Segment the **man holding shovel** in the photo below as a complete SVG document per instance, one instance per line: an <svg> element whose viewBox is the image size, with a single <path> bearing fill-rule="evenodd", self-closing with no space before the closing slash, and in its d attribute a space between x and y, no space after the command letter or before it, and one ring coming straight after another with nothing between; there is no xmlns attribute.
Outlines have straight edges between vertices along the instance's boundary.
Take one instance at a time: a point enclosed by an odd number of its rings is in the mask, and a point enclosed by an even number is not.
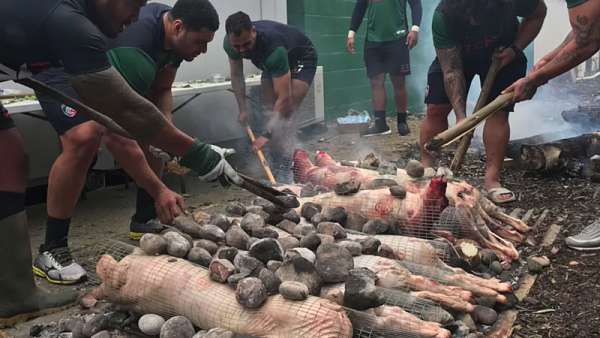
<svg viewBox="0 0 600 338"><path fill-rule="evenodd" d="M317 63L317 54L311 41L300 31L287 25L272 21L264 20L252 22L247 14L238 11L227 18L226 25L226 36L224 42L224 48L229 58L232 87L238 103L240 122L244 125L249 122L243 67L243 59L250 59L255 66L262 70L261 84L263 105L265 106L267 122L263 133L252 143L255 151L261 149L268 143L270 147L271 167L278 183L292 183L292 155L296 130L295 126L294 113L307 94L315 75Z"/></svg>
<svg viewBox="0 0 600 338"><path fill-rule="evenodd" d="M136 241L145 233L158 233L165 228L162 222L170 225L183 206L183 198L166 187L159 177L162 170L162 161L149 154L147 145L140 147L136 141L114 134L71 107L63 104L42 93L35 93L50 123L59 135L63 151L55 161L50 171L47 198L47 220L45 241L41 246L33 267L35 273L52 283L69 284L78 282L85 274L85 270L71 258L68 246L68 235L71 218L84 185L88 170L102 141L118 162L137 184L136 212L131 219L129 237ZM141 8L138 20L116 38L110 41L109 61L119 72L136 92L147 98L160 109L167 119L171 121L172 99L171 88L178 69L183 60L191 61L206 50L220 24L217 12L208 0L178 0L172 8L164 4L152 3ZM78 97L71 85L63 68L47 68L35 74L35 78L73 97Z"/></svg>
<svg viewBox="0 0 600 338"><path fill-rule="evenodd" d="M521 78L504 91L508 93L514 93L514 101L518 102L532 98L538 87L546 83L551 79L575 67L595 54L600 48L600 0L566 0L569 11L569 18L572 29L563 43L536 63L532 72L525 77ZM597 220L584 228L580 233L567 237L565 241L568 246L577 250L600 250L600 221Z"/></svg>
<svg viewBox="0 0 600 338"><path fill-rule="evenodd" d="M508 84L525 75L527 62L522 50L530 44L540 31L545 17L546 7L543 0L522 0L500 1L490 0L468 1L442 0L434 12L432 24L433 40L437 55L429 70L426 98L427 110L426 116L421 125L420 138L421 160L424 166L431 167L435 158L424 147L434 136L448 128L447 116L453 108L458 123L466 117L466 100L469 86L474 76L479 75L482 84L492 62L492 57L501 58L501 67L490 93L490 99L496 98ZM500 176L505 150L509 137L508 113L515 107L509 106L488 118L484 128L484 141L487 160L484 186L490 199L497 203L509 202L515 199L514 193L500 185ZM505 47L499 54L495 54L496 49ZM519 23L519 17L524 18Z"/></svg>
<svg viewBox="0 0 600 338"><path fill-rule="evenodd" d="M155 146L182 158L181 164L195 171L201 179L208 181L223 179L237 183L243 182L240 177L224 158L225 150L201 142L183 133L165 119L162 113L150 102L135 92L108 60L107 37L114 38L137 18L140 8L145 4L146 0L2 0L0 4L0 11L5 17L0 23L0 81L11 80L33 87L41 87L19 70L24 63L49 62L54 65L64 66L71 84L84 103L112 118L138 140ZM0 328L44 314L73 302L77 298L74 292L47 293L36 286L33 278L31 266L31 251L25 211L25 193L27 182L27 162L22 139L5 109L0 107L0 208L0 291Z"/></svg>

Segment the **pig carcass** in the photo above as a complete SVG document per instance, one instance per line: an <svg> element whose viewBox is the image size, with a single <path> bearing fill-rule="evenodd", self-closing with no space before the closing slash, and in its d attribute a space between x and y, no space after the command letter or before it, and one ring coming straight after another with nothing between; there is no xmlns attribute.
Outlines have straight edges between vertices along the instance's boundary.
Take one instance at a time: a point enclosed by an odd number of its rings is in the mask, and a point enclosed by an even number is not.
<svg viewBox="0 0 600 338"><path fill-rule="evenodd" d="M91 293L94 297L130 307L140 313L154 313L166 316L182 315L188 318L197 326L204 329L220 327L240 334L263 337L352 337L352 326L343 307L318 297L310 297L303 302L288 301L278 295L270 297L260 309L246 310L236 301L235 292L227 286L210 280L208 271L189 262L168 256L154 256L128 255L119 262L115 261L112 257L105 255L98 261L96 271L103 283Z"/></svg>
<svg viewBox="0 0 600 338"><path fill-rule="evenodd" d="M388 189L363 190L353 195L345 196L328 193L301 199L301 203L312 202L320 205L324 208L344 207L348 212L355 213L368 219L380 218L399 225L403 232L410 236L427 237L433 235L443 236L452 241L457 234L475 240L483 247L495 250L506 264L518 257L518 253L512 242L505 237L517 242L523 239L523 233L529 230L528 226L522 221L504 214L475 188L464 181L447 180L443 177L435 177L429 180L412 180L407 176L396 179L408 191L404 200L392 196ZM294 170L298 183L322 184L330 187L344 177L351 177L367 185L378 177L376 172L352 167L345 167L338 164L324 152L319 152L317 158L317 166L313 165L305 151L296 150L294 157ZM454 218L459 220L458 228L449 231L444 228L438 229L434 226L440 223L440 214L450 205L460 216Z"/></svg>

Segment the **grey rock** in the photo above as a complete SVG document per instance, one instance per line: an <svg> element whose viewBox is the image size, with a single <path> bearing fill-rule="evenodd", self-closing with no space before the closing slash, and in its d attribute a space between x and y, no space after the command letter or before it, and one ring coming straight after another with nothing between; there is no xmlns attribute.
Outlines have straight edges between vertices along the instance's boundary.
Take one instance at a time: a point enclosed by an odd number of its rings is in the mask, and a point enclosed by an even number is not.
<svg viewBox="0 0 600 338"><path fill-rule="evenodd" d="M162 327L160 331L160 338L190 338L194 336L195 332L194 328L192 324L186 317L180 316L175 316L168 319Z"/></svg>
<svg viewBox="0 0 600 338"><path fill-rule="evenodd" d="M141 237L140 242L140 248L148 255L160 255L166 253L167 249L167 241L162 235L150 233L146 233Z"/></svg>
<svg viewBox="0 0 600 338"><path fill-rule="evenodd" d="M361 232L364 225L368 220L368 219L362 216L355 213L349 212L348 215L346 223L344 227L347 229Z"/></svg>
<svg viewBox="0 0 600 338"><path fill-rule="evenodd" d="M212 257L210 253L206 250L200 247L192 247L188 253L187 258L190 261L194 263L202 266L207 267L209 266L211 261L212 261Z"/></svg>
<svg viewBox="0 0 600 338"><path fill-rule="evenodd" d="M490 264L490 270L496 274L497 275L503 272L504 270L500 262L496 261L495 261Z"/></svg>
<svg viewBox="0 0 600 338"><path fill-rule="evenodd" d="M74 334L71 332L63 332L55 336L52 337L61 338L74 338Z"/></svg>
<svg viewBox="0 0 600 338"><path fill-rule="evenodd" d="M349 240L345 240L343 241L337 242L337 245L344 248L350 252L350 254L354 257L356 256L360 256L362 252L362 247L360 243L353 241Z"/></svg>
<svg viewBox="0 0 600 338"><path fill-rule="evenodd" d="M186 256L191 247L190 242L183 236L180 233L173 231L164 234L163 236L167 242L167 253L172 256L182 258Z"/></svg>
<svg viewBox="0 0 600 338"><path fill-rule="evenodd" d="M405 168L406 171L409 176L414 178L418 178L423 177L425 169L423 165L419 161L415 160L410 160L407 164Z"/></svg>
<svg viewBox="0 0 600 338"><path fill-rule="evenodd" d="M276 272L283 263L284 262L278 261L273 260L268 262L267 263L266 267L273 272Z"/></svg>
<svg viewBox="0 0 600 338"><path fill-rule="evenodd" d="M247 213L242 219L240 225L242 229L248 233L252 233L253 231L257 229L264 228L266 224L264 219L260 216L257 214L251 213Z"/></svg>
<svg viewBox="0 0 600 338"><path fill-rule="evenodd" d="M493 263L491 262L498 261L498 257L497 255L493 250L489 249L481 249L479 253L481 262L486 265L488 266L492 264Z"/></svg>
<svg viewBox="0 0 600 338"><path fill-rule="evenodd" d="M335 244L321 244L317 250L315 267L321 277L325 283L330 283L343 282L349 274L349 271L354 268L354 262L352 256L349 251Z"/></svg>
<svg viewBox="0 0 600 338"><path fill-rule="evenodd" d="M214 224L225 232L227 232L231 226L232 225L228 218L225 215L221 214L216 214L210 217L209 224Z"/></svg>
<svg viewBox="0 0 600 338"><path fill-rule="evenodd" d="M199 239L201 240L195 240L194 243L194 247L198 247L202 248L206 250L212 255L214 255L217 251L219 246L214 242L209 240L203 239Z"/></svg>
<svg viewBox="0 0 600 338"><path fill-rule="evenodd" d="M252 236L253 236L260 239L267 238L277 239L279 237L279 233L276 231L270 228L261 228L257 229L252 230Z"/></svg>
<svg viewBox="0 0 600 338"><path fill-rule="evenodd" d="M238 202L232 202L226 206L226 211L229 215L233 216L237 216L241 217L245 215L246 213L246 209L244 205Z"/></svg>
<svg viewBox="0 0 600 338"><path fill-rule="evenodd" d="M319 236L314 232L312 232L302 237L300 241L300 247L303 247L315 251L321 243L321 240Z"/></svg>
<svg viewBox="0 0 600 338"><path fill-rule="evenodd" d="M381 244L381 242L377 239L373 237L368 237L359 241L362 247L362 253L366 255L376 255L378 251L378 249Z"/></svg>
<svg viewBox="0 0 600 338"><path fill-rule="evenodd" d="M283 298L290 300L302 301L308 298L309 292L308 287L304 284L299 282L291 281L285 281L280 284L279 288L279 292Z"/></svg>
<svg viewBox="0 0 600 338"><path fill-rule="evenodd" d="M82 317L68 317L66 318L61 318L58 323L58 327L60 331L65 332L63 331L68 331L70 332L75 331L79 327L80 332L82 330L85 323Z"/></svg>
<svg viewBox="0 0 600 338"><path fill-rule="evenodd" d="M266 264L269 260L283 260L283 254L284 250L277 240L272 238L265 238L259 240L250 246L249 250L249 254L254 257L258 259L262 262Z"/></svg>
<svg viewBox="0 0 600 338"><path fill-rule="evenodd" d="M239 336L237 336L232 332L228 330L221 328L214 328L210 330L201 338L236 338L234 337L242 338Z"/></svg>
<svg viewBox="0 0 600 338"><path fill-rule="evenodd" d="M335 239L333 236L324 234L317 234L318 236L321 240L321 245L324 244L326 244L335 243Z"/></svg>
<svg viewBox="0 0 600 338"><path fill-rule="evenodd" d="M279 223L284 219L282 214L267 214L269 215L265 218L265 222L270 225L275 225Z"/></svg>
<svg viewBox="0 0 600 338"><path fill-rule="evenodd" d="M362 232L373 235L386 233L389 229L389 223L384 220L380 219L375 219L368 221L363 227Z"/></svg>
<svg viewBox="0 0 600 338"><path fill-rule="evenodd" d="M147 335L152 336L159 335L162 326L165 322L165 320L162 316L155 314L145 314L139 318L138 322L138 326L141 332Z"/></svg>
<svg viewBox="0 0 600 338"><path fill-rule="evenodd" d="M395 185L388 188L391 195L395 197L400 199L404 199L405 198L407 193L405 187L401 185Z"/></svg>
<svg viewBox="0 0 600 338"><path fill-rule="evenodd" d="M322 214L323 213L317 213L310 219L310 223L316 226L317 225L322 222L326 220L324 218Z"/></svg>
<svg viewBox="0 0 600 338"><path fill-rule="evenodd" d="M253 257L246 253L238 253L234 260L234 264L236 268L237 268L239 272L248 272L253 276L257 276L260 271L265 267L263 263L259 260L257 258Z"/></svg>
<svg viewBox="0 0 600 338"><path fill-rule="evenodd" d="M498 315L495 310L491 308L482 306L481 305L477 305L474 310L471 314L472 318L477 322L486 325L491 325L495 323L497 319Z"/></svg>
<svg viewBox="0 0 600 338"><path fill-rule="evenodd" d="M248 242L248 248L252 246L253 244L259 240L258 238L254 237L250 237L249 241Z"/></svg>
<svg viewBox="0 0 600 338"><path fill-rule="evenodd" d="M279 285L280 287L281 282L280 278L275 275L275 273L266 268L265 268L260 271L258 277L263 283L266 289L268 295L273 295L278 293Z"/></svg>
<svg viewBox="0 0 600 338"><path fill-rule="evenodd" d="M106 330L104 330L97 333L90 337L93 338L111 338L111 334Z"/></svg>
<svg viewBox="0 0 600 338"><path fill-rule="evenodd" d="M381 244L378 248L377 255L381 257L383 257L391 259L396 259L398 258L395 253L394 251L389 245L385 244Z"/></svg>
<svg viewBox="0 0 600 338"><path fill-rule="evenodd" d="M476 304L491 308L496 304L496 297L494 296L481 296L483 297L478 297L474 300Z"/></svg>
<svg viewBox="0 0 600 338"><path fill-rule="evenodd" d="M103 314L95 314L90 320L85 323L83 327L82 332L84 336L89 337L93 336L95 333L99 332L108 328L108 317Z"/></svg>
<svg viewBox="0 0 600 338"><path fill-rule="evenodd" d="M326 209L322 212L323 220L324 221L332 222L341 224L342 226L346 224L347 218L347 214L346 210L342 207L337 207L333 208L330 208Z"/></svg>
<svg viewBox="0 0 600 338"><path fill-rule="evenodd" d="M285 236L287 237L282 237L278 238L278 241L281 245L284 250L288 250L299 246L300 245L300 241L296 238L292 236Z"/></svg>
<svg viewBox="0 0 600 338"><path fill-rule="evenodd" d="M234 262L235 258L238 253L238 249L234 247L226 247L228 246L219 248L216 254L216 258L221 259L226 259L230 261L230 262Z"/></svg>
<svg viewBox="0 0 600 338"><path fill-rule="evenodd" d="M217 243L224 242L226 237L226 233L219 227L213 224L206 224L200 227L200 237L204 239L210 240Z"/></svg>
<svg viewBox="0 0 600 338"><path fill-rule="evenodd" d="M226 234L226 241L227 245L237 248L241 250L247 250L250 237L241 227L237 226L232 226Z"/></svg>
<svg viewBox="0 0 600 338"><path fill-rule="evenodd" d="M361 185L360 181L353 179L349 179L347 180L339 181L335 183L334 192L338 195L351 195L357 193L360 189Z"/></svg>
<svg viewBox="0 0 600 338"><path fill-rule="evenodd" d="M293 233L293 235L300 238L312 232L316 232L316 228L311 224L307 223L303 223L301 222L295 226Z"/></svg>
<svg viewBox="0 0 600 338"><path fill-rule="evenodd" d="M297 224L298 223L299 223L301 219L297 212L294 210L289 210L289 211L285 213L282 215L284 219L288 220Z"/></svg>
<svg viewBox="0 0 600 338"><path fill-rule="evenodd" d="M319 295L321 284L322 286L322 280L314 266L314 265L307 260L299 256L295 256L286 261L277 269L276 274L283 282L288 281L294 281L299 282L307 286L310 294L317 296Z"/></svg>
<svg viewBox="0 0 600 338"><path fill-rule="evenodd" d="M248 277L250 277L250 273L246 271L247 272L244 272L236 273L228 277L227 282L231 288L235 289L237 288L237 284L242 280Z"/></svg>
<svg viewBox="0 0 600 338"><path fill-rule="evenodd" d="M260 215L262 211L264 211L262 206L258 205L248 205L250 206L246 206L246 209L247 213L253 213L258 214Z"/></svg>
<svg viewBox="0 0 600 338"><path fill-rule="evenodd" d="M311 202L307 202L302 205L301 212L301 216L308 220L309 220L315 215L320 213L322 209L322 207L321 206Z"/></svg>
<svg viewBox="0 0 600 338"><path fill-rule="evenodd" d="M457 320L461 321L463 323L468 327L470 331L477 331L477 326L474 321L470 314L466 313L462 313L457 316Z"/></svg>
<svg viewBox="0 0 600 338"><path fill-rule="evenodd" d="M252 204L254 205L263 207L263 208L268 205L272 203L269 201L260 197L254 199Z"/></svg>
<svg viewBox="0 0 600 338"><path fill-rule="evenodd" d="M267 291L262 281L258 278L253 277L249 277L242 280L237 284L236 293L236 298L239 304L246 308L253 309L259 308L266 300L268 296Z"/></svg>
<svg viewBox="0 0 600 338"><path fill-rule="evenodd" d="M200 238L201 232L201 225L196 222L191 216L186 215L182 215L175 218L173 222L173 226L180 231L184 233L189 235L194 238Z"/></svg>
<svg viewBox="0 0 600 338"><path fill-rule="evenodd" d="M388 187L397 186L398 184L399 183L395 180L390 178L379 178L372 180L367 187L367 189L378 189Z"/></svg>
<svg viewBox="0 0 600 338"><path fill-rule="evenodd" d="M213 280L221 283L225 283L230 276L235 273L236 268L230 261L223 259L214 259L209 266L209 277Z"/></svg>
<svg viewBox="0 0 600 338"><path fill-rule="evenodd" d="M286 253L286 259L288 259L297 255L304 258L310 262L314 264L316 260L316 256L314 252L306 248L292 248L294 249L287 250Z"/></svg>
<svg viewBox="0 0 600 338"><path fill-rule="evenodd" d="M384 304L386 300L382 291L375 286L376 276L373 272L366 268L351 269L345 283L344 300L344 305L357 310L365 310L371 308L380 306Z"/></svg>
<svg viewBox="0 0 600 338"><path fill-rule="evenodd" d="M284 219L276 225L276 227L285 231L291 234L293 234L294 230L297 225L297 223L295 223L289 220L285 219Z"/></svg>
<svg viewBox="0 0 600 338"><path fill-rule="evenodd" d="M334 237L334 239L343 239L347 237L346 231L345 230L339 223L329 222L322 222L318 224L317 228L317 232L321 234L330 235Z"/></svg>
<svg viewBox="0 0 600 338"><path fill-rule="evenodd" d="M194 336L191 338L206 338L206 335L208 331L204 330L199 330L201 331L196 332Z"/></svg>
<svg viewBox="0 0 600 338"><path fill-rule="evenodd" d="M262 209L270 215L281 215L281 216L289 210L271 203L270 203L262 208Z"/></svg>
<svg viewBox="0 0 600 338"><path fill-rule="evenodd" d="M533 273L541 273L544 269L546 267L550 265L550 260L545 256L538 257L536 256L532 256L527 259L528 270Z"/></svg>

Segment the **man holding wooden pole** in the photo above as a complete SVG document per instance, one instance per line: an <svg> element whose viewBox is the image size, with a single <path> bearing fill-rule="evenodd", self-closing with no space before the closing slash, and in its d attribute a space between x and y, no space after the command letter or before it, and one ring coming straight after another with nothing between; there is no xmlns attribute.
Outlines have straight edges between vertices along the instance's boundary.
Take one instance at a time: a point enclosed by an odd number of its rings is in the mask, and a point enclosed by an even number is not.
<svg viewBox="0 0 600 338"><path fill-rule="evenodd" d="M595 54L600 48L600 0L566 0L569 11L569 18L572 29L563 43L536 63L532 72L525 77L521 78L504 91L514 94L514 101L518 102L531 99L535 93L538 87L546 83L551 79L575 67ZM577 250L600 250L600 222L596 221L585 227L580 233L566 238L565 243L570 247Z"/></svg>
<svg viewBox="0 0 600 338"><path fill-rule="evenodd" d="M466 118L466 99L471 80L478 74L482 84L490 67L495 50L501 47L505 47L501 53L495 56L501 59L501 69L491 90L490 99L494 99L508 84L525 75L527 63L526 58L522 51L538 34L545 18L546 8L543 0L481 1L477 2L448 0L442 0L433 15L432 30L437 57L430 67L428 77L428 89L426 94L427 112L420 131L421 162L426 166L432 166L434 158L424 147L434 136L448 128L447 116L453 108L458 122ZM498 204L514 200L514 193L500 185L500 176L505 150L509 137L508 113L514 109L512 105L489 117L484 128L484 141L487 159L484 186L489 193L488 197ZM519 17L524 19L519 22Z"/></svg>

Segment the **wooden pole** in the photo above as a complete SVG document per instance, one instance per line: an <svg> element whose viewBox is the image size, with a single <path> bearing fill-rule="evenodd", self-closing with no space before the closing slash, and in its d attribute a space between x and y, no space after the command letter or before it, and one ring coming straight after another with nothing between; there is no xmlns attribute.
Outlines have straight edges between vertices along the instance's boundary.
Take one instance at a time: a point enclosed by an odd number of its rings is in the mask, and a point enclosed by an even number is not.
<svg viewBox="0 0 600 338"><path fill-rule="evenodd" d="M430 151L437 151L446 146L453 143L473 130L482 122L494 113L500 110L512 102L515 93L507 93L499 96L490 103L479 110L475 112L460 123L436 135L430 142L425 145L426 149Z"/></svg>
<svg viewBox="0 0 600 338"><path fill-rule="evenodd" d="M478 111L479 110L488 103L491 91L497 75L501 68L501 60L494 54L492 57L492 61L485 80L477 102L474 111ZM453 171L458 171L462 164L465 155L470 145L474 132L473 130L462 138L451 163L450 168Z"/></svg>
<svg viewBox="0 0 600 338"><path fill-rule="evenodd" d="M256 153L263 168L265 172L267 177L272 184L276 184L276 181L266 160L264 154L259 148ZM256 139L254 134L251 128L247 125L245 129L252 143L254 143Z"/></svg>

